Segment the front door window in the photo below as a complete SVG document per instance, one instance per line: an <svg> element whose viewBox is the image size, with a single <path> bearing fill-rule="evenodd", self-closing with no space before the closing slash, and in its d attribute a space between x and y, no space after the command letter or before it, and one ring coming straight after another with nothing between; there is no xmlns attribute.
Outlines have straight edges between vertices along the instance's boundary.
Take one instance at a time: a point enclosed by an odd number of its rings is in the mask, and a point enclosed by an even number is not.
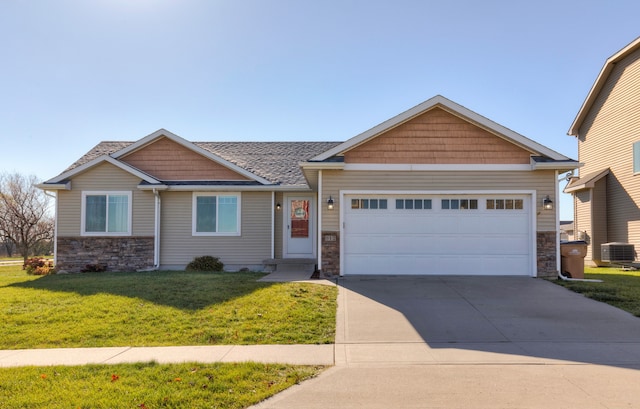
<svg viewBox="0 0 640 409"><path fill-rule="evenodd" d="M290 214L291 238L309 238L309 200L292 200Z"/></svg>

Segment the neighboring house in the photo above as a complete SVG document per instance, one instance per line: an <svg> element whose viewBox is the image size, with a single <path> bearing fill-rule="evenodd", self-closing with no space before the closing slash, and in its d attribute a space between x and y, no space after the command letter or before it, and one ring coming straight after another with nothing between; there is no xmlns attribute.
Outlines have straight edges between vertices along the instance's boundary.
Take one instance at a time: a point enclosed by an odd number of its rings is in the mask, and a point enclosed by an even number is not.
<svg viewBox="0 0 640 409"><path fill-rule="evenodd" d="M563 241L571 241L575 240L574 231L574 225L573 221L560 221L560 226L559 224L560 232L560 240Z"/></svg>
<svg viewBox="0 0 640 409"><path fill-rule="evenodd" d="M634 244L636 249L640 247L640 43L640 37L606 61L567 134L578 137L578 160L583 164L579 176L571 179L564 191L574 195L575 234L589 243L586 259L587 264L602 265L601 244L615 242Z"/></svg>
<svg viewBox="0 0 640 409"><path fill-rule="evenodd" d="M553 277L557 276L559 243L557 202L558 174L575 168L578 163L441 96L437 96L345 142L190 142L162 129L135 142L102 142L61 174L40 185L42 189L57 191L57 267L76 272L86 264L104 263L112 270L184 268L195 256L218 255L228 269L262 269L269 259L313 259L325 275L376 274L472 274Z"/></svg>

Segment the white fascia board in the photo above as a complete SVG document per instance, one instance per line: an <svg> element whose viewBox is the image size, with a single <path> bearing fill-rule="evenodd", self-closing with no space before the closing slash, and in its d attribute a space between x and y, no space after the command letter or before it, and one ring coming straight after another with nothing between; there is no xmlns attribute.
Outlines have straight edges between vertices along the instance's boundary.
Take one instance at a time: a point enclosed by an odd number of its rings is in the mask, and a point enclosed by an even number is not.
<svg viewBox="0 0 640 409"><path fill-rule="evenodd" d="M140 190L147 191L151 191L155 190L160 191L168 190L168 186L164 184L144 185L141 184L136 187Z"/></svg>
<svg viewBox="0 0 640 409"><path fill-rule="evenodd" d="M61 174L45 183L57 183L73 177L78 174L82 173L91 168L103 162L107 162L129 173L134 175L151 184L159 184L160 181L137 169L131 166L117 160L108 155L103 155L95 159L77 167L67 172Z"/></svg>
<svg viewBox="0 0 640 409"><path fill-rule="evenodd" d="M43 183L35 185L38 188L45 191L62 190L71 190L71 181L67 181L66 183Z"/></svg>
<svg viewBox="0 0 640 409"><path fill-rule="evenodd" d="M340 195L368 194L391 195L412 195L410 194L419 195L498 195L502 194L521 195L536 195L536 190L529 189L527 190L522 189L508 190L502 189L490 190L486 189L482 190L462 190L458 189L450 190L374 190L340 190Z"/></svg>
<svg viewBox="0 0 640 409"><path fill-rule="evenodd" d="M622 49L607 59L605 63L588 93L567 133L570 136L578 136L579 129L607 80L616 63L623 59L640 47L640 36Z"/></svg>
<svg viewBox="0 0 640 409"><path fill-rule="evenodd" d="M311 159L313 161L321 161L333 156L338 155L380 134L398 126L423 113L436 107L443 108L448 112L461 118L461 119L473 122L499 137L506 139L519 146L536 154L544 155L556 160L568 160L569 158L542 145L495 122L479 114L440 95L438 95L382 123Z"/></svg>
<svg viewBox="0 0 640 409"><path fill-rule="evenodd" d="M173 186L169 185L166 190L171 191L247 191L270 192L284 191L301 192L309 192L313 190L309 187L303 186L272 185L268 186L257 185L255 186L237 186L231 185L227 186L215 185L185 185Z"/></svg>
<svg viewBox="0 0 640 409"><path fill-rule="evenodd" d="M120 150L110 155L117 159L142 147L161 137L165 137L225 167L250 179L263 184L270 184L273 183L250 172L245 169L226 160L204 149L199 147L193 143L165 129L161 128L153 133Z"/></svg>
<svg viewBox="0 0 640 409"><path fill-rule="evenodd" d="M304 169L316 170L320 170L331 169L338 170L343 169L345 165L344 162L299 162L299 166Z"/></svg>
<svg viewBox="0 0 640 409"><path fill-rule="evenodd" d="M344 171L532 171L531 165L523 164L437 164L345 164Z"/></svg>
<svg viewBox="0 0 640 409"><path fill-rule="evenodd" d="M533 170L558 170L562 171L563 170L567 171L576 169L584 166L584 164L572 161L558 161L554 162L533 162L532 165Z"/></svg>

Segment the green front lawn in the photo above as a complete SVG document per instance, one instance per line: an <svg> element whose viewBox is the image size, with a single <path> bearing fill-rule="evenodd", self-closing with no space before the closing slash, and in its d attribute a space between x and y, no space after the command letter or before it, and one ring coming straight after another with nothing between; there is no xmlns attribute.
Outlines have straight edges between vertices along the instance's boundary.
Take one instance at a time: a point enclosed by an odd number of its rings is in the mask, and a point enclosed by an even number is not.
<svg viewBox="0 0 640 409"><path fill-rule="evenodd" d="M0 268L0 349L79 347L199 345L234 344L315 344L332 343L334 339L337 289L330 286L302 283L261 283L256 281L263 273L212 273L173 271L134 273L91 273L44 276L29 276L18 266Z"/></svg>
<svg viewBox="0 0 640 409"><path fill-rule="evenodd" d="M191 363L168 365L152 363L137 364L36 367L0 368L0 408L47 408L51 409L84 408L187 408L191 409L206 408L244 408L257 403L293 385L318 374L323 368L284 365L248 363L230 364L207 364Z"/></svg>
<svg viewBox="0 0 640 409"><path fill-rule="evenodd" d="M557 284L561 285L571 290L582 294L588 297L611 305L629 312L634 315L640 317L640 271L623 271L618 268L593 268L585 267L585 278L590 279L598 279L604 281L601 283L583 282L575 281L577 282L557 280Z"/></svg>

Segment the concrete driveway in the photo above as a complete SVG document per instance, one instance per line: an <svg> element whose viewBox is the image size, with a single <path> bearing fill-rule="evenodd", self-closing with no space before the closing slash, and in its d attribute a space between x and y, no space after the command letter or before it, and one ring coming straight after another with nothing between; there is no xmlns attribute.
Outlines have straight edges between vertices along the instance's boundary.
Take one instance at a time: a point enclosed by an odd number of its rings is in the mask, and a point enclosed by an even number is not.
<svg viewBox="0 0 640 409"><path fill-rule="evenodd" d="M519 277L360 277L340 278L340 286L335 355L336 365L315 379L304 383L260 404L259 408L606 408L640 407L640 319L608 305L593 301L544 280Z"/></svg>

